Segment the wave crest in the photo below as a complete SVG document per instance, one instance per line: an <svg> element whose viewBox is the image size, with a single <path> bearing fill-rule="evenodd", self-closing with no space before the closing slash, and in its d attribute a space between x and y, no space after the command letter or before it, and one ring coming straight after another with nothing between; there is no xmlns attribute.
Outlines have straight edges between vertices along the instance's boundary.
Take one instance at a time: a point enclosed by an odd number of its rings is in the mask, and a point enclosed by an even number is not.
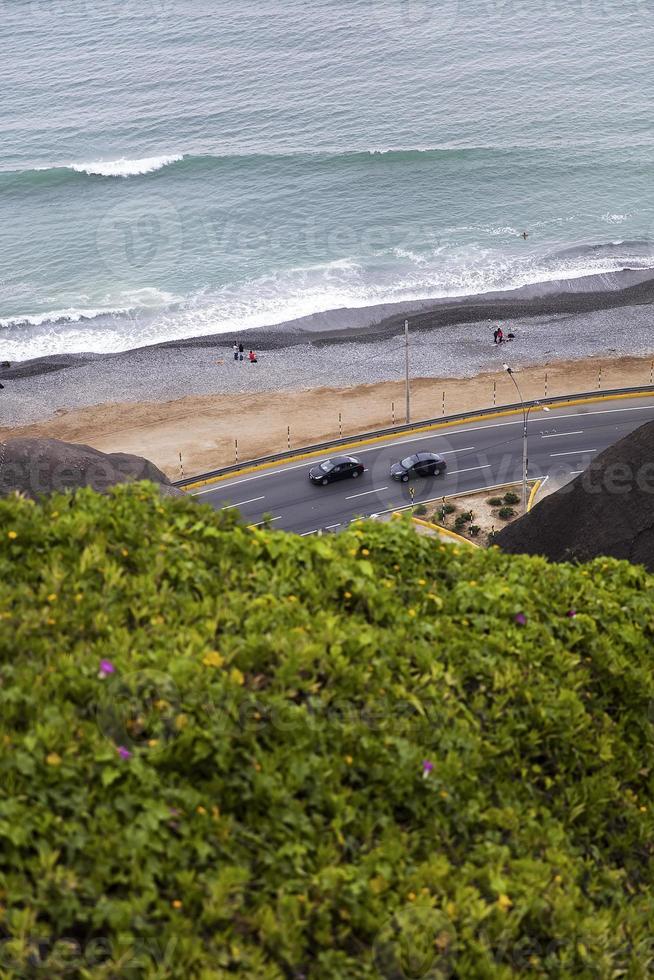
<svg viewBox="0 0 654 980"><path fill-rule="evenodd" d="M183 154L172 154L131 160L123 158L113 161L102 161L67 164L66 169L92 176L119 177L124 178L152 173L174 163L180 162L183 158Z"/></svg>

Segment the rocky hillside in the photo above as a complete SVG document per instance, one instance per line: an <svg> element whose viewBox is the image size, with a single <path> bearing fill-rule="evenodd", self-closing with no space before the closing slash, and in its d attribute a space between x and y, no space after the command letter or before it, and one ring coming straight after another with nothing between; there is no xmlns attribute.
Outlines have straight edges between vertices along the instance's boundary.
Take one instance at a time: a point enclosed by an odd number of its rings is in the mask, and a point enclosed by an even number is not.
<svg viewBox="0 0 654 980"><path fill-rule="evenodd" d="M539 502L530 513L502 529L494 539L504 552L541 555L553 561L587 561L598 556L610 556L645 565L650 570L654 570L654 422L649 422L599 454L585 472L576 477L573 481Z"/></svg>
<svg viewBox="0 0 654 980"><path fill-rule="evenodd" d="M86 445L69 443L47 438L18 438L0 442L0 496L18 492L33 499L47 494L86 487L102 493L118 483L140 480L148 480L158 485L163 495L178 496L182 493L174 488L167 476L152 463L143 457L120 453L106 454Z"/></svg>

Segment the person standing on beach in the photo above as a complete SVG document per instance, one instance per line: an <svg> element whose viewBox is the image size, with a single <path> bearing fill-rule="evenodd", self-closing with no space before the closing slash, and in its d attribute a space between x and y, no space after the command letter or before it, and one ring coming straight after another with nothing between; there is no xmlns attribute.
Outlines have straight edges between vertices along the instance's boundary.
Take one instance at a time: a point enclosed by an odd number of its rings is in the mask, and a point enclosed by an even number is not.
<svg viewBox="0 0 654 980"><path fill-rule="evenodd" d="M494 339L494 344L497 344L498 342L498 336L499 330L500 329L496 328L493 335Z"/></svg>
<svg viewBox="0 0 654 980"><path fill-rule="evenodd" d="M501 344L503 341L503 332L501 327L498 327L497 336L497 343Z"/></svg>
<svg viewBox="0 0 654 980"><path fill-rule="evenodd" d="M238 360L239 353L239 349L238 345L234 342L233 349L233 353L234 361Z"/></svg>
<svg viewBox="0 0 654 980"><path fill-rule="evenodd" d="M244 356L244 347L242 343L242 342L238 345L239 356L239 360L243 362Z"/></svg>

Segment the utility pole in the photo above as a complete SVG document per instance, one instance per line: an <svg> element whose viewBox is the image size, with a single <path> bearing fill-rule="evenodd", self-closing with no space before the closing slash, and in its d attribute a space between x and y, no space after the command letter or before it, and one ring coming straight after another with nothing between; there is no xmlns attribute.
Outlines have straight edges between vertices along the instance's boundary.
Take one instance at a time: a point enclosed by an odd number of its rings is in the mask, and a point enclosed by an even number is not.
<svg viewBox="0 0 654 980"><path fill-rule="evenodd" d="M534 406L546 412L550 411L549 407L543 405L538 401L528 407L526 405L519 387L515 379L513 369L507 364L503 364L503 368L509 375L517 391L520 400L523 418L522 459L522 508L523 514L527 514L527 490L528 468L528 423L530 411Z"/></svg>
<svg viewBox="0 0 654 980"><path fill-rule="evenodd" d="M409 368L409 324L407 319L404 323L405 341L405 380L406 402L406 423L410 424L410 391Z"/></svg>

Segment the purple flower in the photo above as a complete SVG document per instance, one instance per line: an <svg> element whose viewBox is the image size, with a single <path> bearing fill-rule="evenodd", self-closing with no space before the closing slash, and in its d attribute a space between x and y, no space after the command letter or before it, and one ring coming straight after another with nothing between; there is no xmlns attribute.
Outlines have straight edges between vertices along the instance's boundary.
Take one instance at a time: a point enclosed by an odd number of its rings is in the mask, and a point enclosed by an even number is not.
<svg viewBox="0 0 654 980"><path fill-rule="evenodd" d="M423 760L423 778L427 778L433 769L433 763L428 760Z"/></svg>
<svg viewBox="0 0 654 980"><path fill-rule="evenodd" d="M514 616L514 620L517 625L522 626L526 625L527 619L523 612L519 612Z"/></svg>
<svg viewBox="0 0 654 980"><path fill-rule="evenodd" d="M577 614L576 610L572 609L569 609L565 615L569 618L575 618Z"/></svg>
<svg viewBox="0 0 654 980"><path fill-rule="evenodd" d="M110 660L104 659L100 661L98 676L99 678L103 678L115 672L115 668L113 664Z"/></svg>
<svg viewBox="0 0 654 980"><path fill-rule="evenodd" d="M120 757L124 760L130 759L132 756L132 752L122 745L117 747L117 751Z"/></svg>

